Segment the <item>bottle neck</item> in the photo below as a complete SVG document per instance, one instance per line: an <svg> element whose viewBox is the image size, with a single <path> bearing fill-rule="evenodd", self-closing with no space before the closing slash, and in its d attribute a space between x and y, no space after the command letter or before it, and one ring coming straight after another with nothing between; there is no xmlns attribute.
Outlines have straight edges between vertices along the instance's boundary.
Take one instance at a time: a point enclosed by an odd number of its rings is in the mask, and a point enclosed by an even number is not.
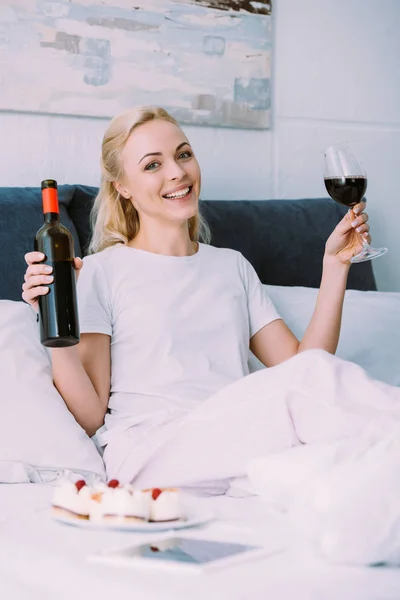
<svg viewBox="0 0 400 600"><path fill-rule="evenodd" d="M59 219L59 209L58 196L58 192L56 188L46 188L42 190L42 194L43 214L45 215L45 221L47 220L46 215L50 214L51 215L58 215L58 221ZM55 218L51 220L56 220Z"/></svg>
<svg viewBox="0 0 400 600"><path fill-rule="evenodd" d="M58 212L45 212L44 215L44 221L45 223L60 222L60 216Z"/></svg>

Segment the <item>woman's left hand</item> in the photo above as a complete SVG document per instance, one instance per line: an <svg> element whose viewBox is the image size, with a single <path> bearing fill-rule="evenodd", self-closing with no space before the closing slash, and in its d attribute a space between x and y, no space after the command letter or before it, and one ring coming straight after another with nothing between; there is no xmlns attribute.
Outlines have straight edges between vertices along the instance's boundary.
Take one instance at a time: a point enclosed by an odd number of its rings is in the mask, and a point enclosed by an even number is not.
<svg viewBox="0 0 400 600"><path fill-rule="evenodd" d="M362 239L369 243L371 240L369 233L368 216L364 211L366 206L365 202L361 202L347 212L346 214L336 227L326 242L325 251L325 257L335 258L343 264L350 264L350 259L361 251L363 247Z"/></svg>

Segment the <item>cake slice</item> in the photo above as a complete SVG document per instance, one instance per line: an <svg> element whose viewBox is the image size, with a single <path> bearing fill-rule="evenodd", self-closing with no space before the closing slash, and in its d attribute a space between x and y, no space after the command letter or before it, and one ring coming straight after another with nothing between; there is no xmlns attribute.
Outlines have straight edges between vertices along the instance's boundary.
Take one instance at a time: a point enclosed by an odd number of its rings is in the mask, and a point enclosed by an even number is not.
<svg viewBox="0 0 400 600"><path fill-rule="evenodd" d="M173 521L186 518L183 510L180 490L176 488L152 488L143 491L148 496L149 508L149 521L156 522L162 522Z"/></svg>
<svg viewBox="0 0 400 600"><path fill-rule="evenodd" d="M139 490L135 490L130 484L122 485L116 480L111 480L107 486L102 486L102 488L92 492L90 502L90 519L95 522L110 522L117 523L142 522L148 520L148 505L145 495Z"/></svg>
<svg viewBox="0 0 400 600"><path fill-rule="evenodd" d="M71 481L66 481L55 488L52 500L52 511L54 515L63 516L73 519L81 519L85 520L89 519L89 512L90 490L85 481L84 480L80 480L75 483Z"/></svg>

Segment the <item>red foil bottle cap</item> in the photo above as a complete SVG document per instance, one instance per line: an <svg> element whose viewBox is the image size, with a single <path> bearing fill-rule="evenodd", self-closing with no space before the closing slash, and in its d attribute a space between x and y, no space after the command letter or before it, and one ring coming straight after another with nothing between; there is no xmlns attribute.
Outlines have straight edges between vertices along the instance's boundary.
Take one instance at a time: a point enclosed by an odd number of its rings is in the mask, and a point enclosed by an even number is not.
<svg viewBox="0 0 400 600"><path fill-rule="evenodd" d="M57 188L57 181L48 179L41 182L42 196L43 209L43 213L59 213L58 193Z"/></svg>

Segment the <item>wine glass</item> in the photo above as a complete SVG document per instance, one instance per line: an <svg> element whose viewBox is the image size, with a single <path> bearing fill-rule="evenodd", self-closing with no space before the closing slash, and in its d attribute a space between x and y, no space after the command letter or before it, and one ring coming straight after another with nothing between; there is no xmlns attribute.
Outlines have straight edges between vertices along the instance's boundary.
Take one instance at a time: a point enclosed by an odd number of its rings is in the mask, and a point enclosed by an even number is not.
<svg viewBox="0 0 400 600"><path fill-rule="evenodd" d="M330 197L335 201L341 204L352 208L363 199L365 193L367 188L367 178L366 173L360 162L356 158L352 149L348 143L340 143L327 147L324 152L324 167L323 171L325 186ZM362 241L363 247L360 253L351 258L349 262L356 263L367 261L383 255L389 252L387 248L372 248L365 239L363 235L359 234Z"/></svg>

